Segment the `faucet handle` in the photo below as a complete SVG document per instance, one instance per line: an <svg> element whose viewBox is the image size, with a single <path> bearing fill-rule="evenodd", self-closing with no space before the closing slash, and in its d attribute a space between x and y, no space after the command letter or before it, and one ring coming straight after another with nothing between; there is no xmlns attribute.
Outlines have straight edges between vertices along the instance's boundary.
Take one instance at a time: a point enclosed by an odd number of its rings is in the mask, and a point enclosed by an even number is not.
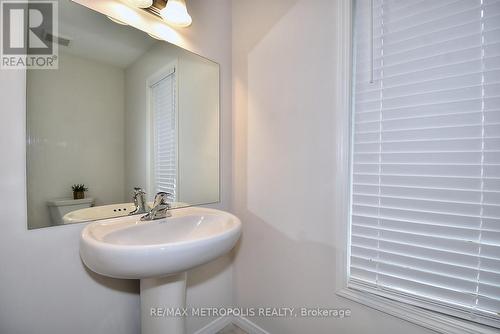
<svg viewBox="0 0 500 334"><path fill-rule="evenodd" d="M154 202L154 207L158 206L159 205L169 205L169 203L167 201L168 198L174 196L170 193L166 192L159 192L155 195Z"/></svg>

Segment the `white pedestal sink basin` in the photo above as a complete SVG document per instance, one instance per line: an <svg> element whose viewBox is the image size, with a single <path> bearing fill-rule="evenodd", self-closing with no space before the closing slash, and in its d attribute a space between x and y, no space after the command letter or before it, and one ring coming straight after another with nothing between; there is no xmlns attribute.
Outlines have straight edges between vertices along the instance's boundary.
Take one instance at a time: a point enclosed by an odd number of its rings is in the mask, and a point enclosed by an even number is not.
<svg viewBox="0 0 500 334"><path fill-rule="evenodd" d="M141 306L142 334L184 334L184 317L152 316L151 309L162 308L185 308L185 293L186 271L192 268L210 261L228 252L236 243L241 233L241 221L233 215L218 210L195 207L172 210L172 217L151 221L140 221L140 215L97 221L86 226L82 232L80 243L80 254L85 265L95 272L105 276L117 278L141 280Z"/></svg>

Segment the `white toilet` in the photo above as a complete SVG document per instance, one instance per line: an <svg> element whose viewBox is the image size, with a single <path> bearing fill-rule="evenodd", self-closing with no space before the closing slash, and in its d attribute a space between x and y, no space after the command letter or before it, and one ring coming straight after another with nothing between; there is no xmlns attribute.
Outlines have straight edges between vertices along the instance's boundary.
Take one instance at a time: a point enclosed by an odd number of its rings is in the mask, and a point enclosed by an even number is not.
<svg viewBox="0 0 500 334"><path fill-rule="evenodd" d="M94 198L86 198L77 200L71 199L61 199L49 201L47 203L49 209L51 220L53 225L61 225L65 224L63 217L68 213L73 211L92 207L94 204Z"/></svg>

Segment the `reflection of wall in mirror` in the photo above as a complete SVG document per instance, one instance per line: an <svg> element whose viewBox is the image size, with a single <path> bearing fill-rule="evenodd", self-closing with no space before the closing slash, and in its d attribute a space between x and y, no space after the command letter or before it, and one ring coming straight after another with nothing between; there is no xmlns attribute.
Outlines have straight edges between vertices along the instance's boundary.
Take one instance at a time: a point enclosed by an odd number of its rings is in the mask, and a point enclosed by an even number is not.
<svg viewBox="0 0 500 334"><path fill-rule="evenodd" d="M148 172L147 154L149 147L149 141L147 137L147 95L146 82L149 77L168 64L177 61L177 65L179 124L179 170L178 183L180 196L177 201L195 204L219 201L219 164L218 153L219 131L219 74L217 65L201 57L167 43L159 42L144 54L134 63L126 69L125 76L126 135L125 192L128 197L128 190L136 186L147 187L149 182L147 178ZM149 193L149 200L155 194Z"/></svg>
<svg viewBox="0 0 500 334"><path fill-rule="evenodd" d="M72 197L71 186L76 183L83 183L90 188L86 196L95 198L95 205L123 202L124 186L124 69L61 52L59 53L59 70L29 70L27 84L28 110L27 114L28 142L27 152L28 162L28 219L30 228L51 226L47 201Z"/></svg>

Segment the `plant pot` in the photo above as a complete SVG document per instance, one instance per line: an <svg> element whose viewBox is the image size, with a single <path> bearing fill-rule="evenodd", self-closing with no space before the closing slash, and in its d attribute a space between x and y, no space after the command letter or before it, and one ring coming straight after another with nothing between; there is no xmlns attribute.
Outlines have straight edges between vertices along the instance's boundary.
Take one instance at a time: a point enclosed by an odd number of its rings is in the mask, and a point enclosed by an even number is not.
<svg viewBox="0 0 500 334"><path fill-rule="evenodd" d="M85 195L84 191L74 191L73 194L75 200L82 199L84 199Z"/></svg>

